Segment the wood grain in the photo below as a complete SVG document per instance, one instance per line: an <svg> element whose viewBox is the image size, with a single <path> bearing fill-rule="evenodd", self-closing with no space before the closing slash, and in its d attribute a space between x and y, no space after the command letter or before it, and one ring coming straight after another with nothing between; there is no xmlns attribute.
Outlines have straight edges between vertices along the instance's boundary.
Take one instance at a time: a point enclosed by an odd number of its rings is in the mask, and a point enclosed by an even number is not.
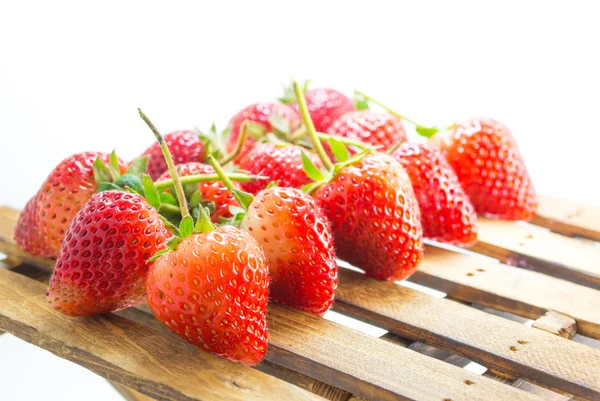
<svg viewBox="0 0 600 401"><path fill-rule="evenodd" d="M598 241L600 241L600 208L580 203L543 195L539 195L540 201L536 217L530 223L550 229L552 231L569 236L578 236Z"/></svg>
<svg viewBox="0 0 600 401"><path fill-rule="evenodd" d="M233 363L199 350L189 351L184 340L164 335L134 322L112 314L90 318L73 319L52 311L44 298L45 285L5 269L0 269L0 328L28 342L46 349L61 357L77 363L112 381L120 383L159 400L239 400L322 399L315 395L258 371Z"/></svg>
<svg viewBox="0 0 600 401"><path fill-rule="evenodd" d="M576 335L577 330L576 321L570 317L553 311L549 311L543 316L539 318L533 323L532 327L539 329L564 338L571 339Z"/></svg>
<svg viewBox="0 0 600 401"><path fill-rule="evenodd" d="M439 400L448 399L456 400L463 399L528 399L533 396L522 391L518 394L512 393L513 389L445 363L382 340L367 335L314 316L302 313L283 313L287 308L276 305L270 305L269 315L270 343L267 358L272 362L311 376L318 375L319 379L337 387L344 388L357 396L372 399L392 400L399 399ZM367 383L372 383L387 391L373 392ZM310 358L297 356L310 355Z"/></svg>
<svg viewBox="0 0 600 401"><path fill-rule="evenodd" d="M592 243L568 237L531 226L511 222L478 218L479 240L470 250L498 259L505 263L538 271L543 273L597 289L600 289L600 247Z"/></svg>
<svg viewBox="0 0 600 401"><path fill-rule="evenodd" d="M458 354L489 367L523 377L550 389L590 398L600 398L600 352L572 342L446 299L435 298L423 293L391 283L378 281L345 269L341 269L335 308L340 311L372 322L399 335L423 342Z"/></svg>
<svg viewBox="0 0 600 401"><path fill-rule="evenodd" d="M600 303L600 291L531 271L506 265L482 256L462 254L434 247L427 247L425 257L419 268L410 280L445 292L454 298L477 303L530 318L536 319L551 310L570 316L577 321L578 330L581 334L600 339Z"/></svg>

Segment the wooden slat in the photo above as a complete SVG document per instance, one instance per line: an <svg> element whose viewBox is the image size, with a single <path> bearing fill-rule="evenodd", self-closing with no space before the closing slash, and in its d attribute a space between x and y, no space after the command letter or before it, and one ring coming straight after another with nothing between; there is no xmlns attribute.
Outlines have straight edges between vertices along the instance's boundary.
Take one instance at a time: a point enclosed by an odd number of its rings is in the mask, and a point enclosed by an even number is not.
<svg viewBox="0 0 600 401"><path fill-rule="evenodd" d="M258 371L233 363L199 350L192 352L185 346L185 341L161 334L142 325L112 314L90 318L73 319L51 310L45 298L45 285L5 269L0 269L0 327L18 337L81 365L110 380L118 382L154 398L165 400L241 400L320 399L315 395Z"/></svg>
<svg viewBox="0 0 600 401"><path fill-rule="evenodd" d="M511 321L491 315L453 301L432 297L423 293L391 283L374 280L352 271L341 269L335 308L345 313L373 322L397 334L427 343L461 355L487 366L521 376L553 390L562 391L590 398L600 398L600 353L575 343Z"/></svg>
<svg viewBox="0 0 600 401"><path fill-rule="evenodd" d="M508 264L531 269L556 277L594 288L600 290L600 247L592 243L568 237L531 226L505 221L478 218L479 240L470 250L490 256Z"/></svg>
<svg viewBox="0 0 600 401"><path fill-rule="evenodd" d="M598 241L600 241L600 207L596 207L580 203L543 195L539 196L540 201L536 217L533 219L532 224L538 225L567 236L578 236Z"/></svg>
<svg viewBox="0 0 600 401"><path fill-rule="evenodd" d="M581 334L600 339L600 303L600 291L535 272L506 265L482 256L461 254L439 248L427 247L425 257L418 270L409 280L444 291L454 298L477 303L534 319L538 318L549 310L553 310L571 317L577 321L578 330Z"/></svg>
<svg viewBox="0 0 600 401"><path fill-rule="evenodd" d="M564 338L571 339L576 335L577 330L576 321L570 317L553 311L549 311L543 316L539 318L533 323L532 327L539 329Z"/></svg>

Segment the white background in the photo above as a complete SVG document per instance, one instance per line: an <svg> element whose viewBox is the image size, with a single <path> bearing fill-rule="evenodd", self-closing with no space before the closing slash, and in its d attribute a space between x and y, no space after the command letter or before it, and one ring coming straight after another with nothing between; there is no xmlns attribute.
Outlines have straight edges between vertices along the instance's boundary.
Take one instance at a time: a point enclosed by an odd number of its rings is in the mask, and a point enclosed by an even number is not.
<svg viewBox="0 0 600 401"><path fill-rule="evenodd" d="M136 107L142 107L164 133L177 128L206 127L215 120L222 128L233 113L250 103L274 98L291 76L351 92L355 86L425 124L446 123L476 115L493 116L512 128L539 191L600 206L600 193L598 189L600 85L600 20L596 2L500 1L487 2L279 1L192 2L106 1L102 2L26 1L0 1L0 133L2 141L0 203L20 207L33 195L51 168L69 154L87 150L117 150L122 157L131 158L142 152L152 141L152 135L137 116ZM45 400L116 400L120 397L98 377L5 335L0 338L0 399L8 401L35 400L43 395Z"/></svg>

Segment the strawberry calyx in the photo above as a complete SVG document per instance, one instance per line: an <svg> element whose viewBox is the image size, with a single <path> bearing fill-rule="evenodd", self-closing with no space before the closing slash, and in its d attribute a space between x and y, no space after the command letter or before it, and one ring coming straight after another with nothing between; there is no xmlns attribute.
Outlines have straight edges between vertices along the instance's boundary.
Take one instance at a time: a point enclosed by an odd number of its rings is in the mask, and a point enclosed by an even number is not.
<svg viewBox="0 0 600 401"><path fill-rule="evenodd" d="M119 159L114 150L110 153L108 166L100 157L96 158L92 165L93 176L96 183L98 192L110 190L127 190L127 187L132 187L137 189L141 189L141 178L146 172L148 156L143 156L133 161L124 174L121 174L121 170L119 166Z"/></svg>
<svg viewBox="0 0 600 401"><path fill-rule="evenodd" d="M321 160L323 165L323 170L319 170L310 160L304 152L302 154L302 163L307 175L315 181L302 187L303 191L311 194L323 185L333 180L342 169L359 161L374 150L374 148L359 141L355 141L344 138L317 133L309 113L304 96L297 82L293 80L292 84L297 100L299 110L303 120L305 129L310 139L313 149L317 154ZM334 164L324 149L322 141L328 141L332 152L338 161L338 163ZM362 151L351 157L349 152L344 142L362 148Z"/></svg>
<svg viewBox="0 0 600 401"><path fill-rule="evenodd" d="M282 103L287 104L292 104L296 103L297 99L294 90L293 85L293 81L288 85L283 85L283 95L277 99ZM306 93L310 84L310 80L305 80L302 84L302 93Z"/></svg>
<svg viewBox="0 0 600 401"><path fill-rule="evenodd" d="M401 114L382 103L374 99L368 95L360 91L355 91L355 99L361 99L358 101L362 102L367 103L367 109L369 102L373 103L387 111L389 113L414 125L417 133L422 136L426 138L430 138L441 130L437 127L429 127L422 125L415 121ZM394 144L392 147L396 145Z"/></svg>
<svg viewBox="0 0 600 401"><path fill-rule="evenodd" d="M172 156L164 139L158 130L144 113L138 108L139 115L148 126L155 136L159 144L169 171L175 191L176 197L165 195L160 195L157 188L148 175L144 175L142 180L147 200L153 206L158 209L162 207L161 199L168 200L167 209L173 212L175 211L173 203L176 199L181 217L178 226L171 224L170 227L175 237L167 241L168 248L161 251L154 255L150 260L154 260L168 252L175 250L181 241L195 233L204 233L212 231L215 228L210 219L210 210L202 205L200 197L193 194L190 197L194 199L195 223L190 209L181 179L173 161ZM215 159L209 153L209 159Z"/></svg>

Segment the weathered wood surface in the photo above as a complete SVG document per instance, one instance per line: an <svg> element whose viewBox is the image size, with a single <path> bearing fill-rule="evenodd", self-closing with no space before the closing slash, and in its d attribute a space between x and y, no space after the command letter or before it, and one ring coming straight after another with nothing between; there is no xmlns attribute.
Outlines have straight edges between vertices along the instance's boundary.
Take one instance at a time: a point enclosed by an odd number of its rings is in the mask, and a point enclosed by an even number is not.
<svg viewBox="0 0 600 401"><path fill-rule="evenodd" d="M505 263L538 271L543 273L597 289L600 289L600 247L592 243L568 237L531 226L504 221L485 219L478 219L479 240L470 250L490 256Z"/></svg>
<svg viewBox="0 0 600 401"><path fill-rule="evenodd" d="M536 217L532 220L532 224L538 225L567 236L578 236L591 239L596 241L600 241L600 207L596 207L580 203L543 195L540 195L540 202Z"/></svg>
<svg viewBox="0 0 600 401"><path fill-rule="evenodd" d="M419 268L410 280L445 292L454 298L477 303L490 307L535 319L551 310L573 317L577 322L579 332L584 335L600 339L600 303L600 291L535 272L506 265L482 256L462 254L434 247L427 247L425 257Z"/></svg>
<svg viewBox="0 0 600 401"><path fill-rule="evenodd" d="M190 351L183 340L174 338L113 314L88 318L74 319L52 311L45 299L45 285L5 269L0 269L0 328L24 340L79 364L112 381L120 383L159 400L239 400L322 399L307 391L255 370L233 363L199 350Z"/></svg>
<svg viewBox="0 0 600 401"><path fill-rule="evenodd" d="M549 334L478 310L450 300L437 298L394 284L367 278L359 273L341 269L335 308L340 311L374 323L399 335L424 342L466 357L489 367L523 377L548 388L590 398L600 398L600 352L564 339Z"/></svg>
<svg viewBox="0 0 600 401"><path fill-rule="evenodd" d="M571 317L552 311L548 311L545 315L539 318L533 323L532 327L539 329L564 338L571 339L576 335L577 329L576 321Z"/></svg>

